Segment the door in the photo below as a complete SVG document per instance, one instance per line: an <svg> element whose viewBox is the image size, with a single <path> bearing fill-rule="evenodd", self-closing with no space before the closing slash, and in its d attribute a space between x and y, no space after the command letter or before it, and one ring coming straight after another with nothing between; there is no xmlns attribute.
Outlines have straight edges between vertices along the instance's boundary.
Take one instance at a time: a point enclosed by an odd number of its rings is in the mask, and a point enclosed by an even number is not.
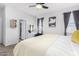
<svg viewBox="0 0 79 59"><path fill-rule="evenodd" d="M45 18L39 18L37 21L37 22L38 34L41 34L42 36L43 32L43 19Z"/></svg>
<svg viewBox="0 0 79 59"><path fill-rule="evenodd" d="M20 39L22 40L27 38L27 34L26 25L26 20L20 20Z"/></svg>

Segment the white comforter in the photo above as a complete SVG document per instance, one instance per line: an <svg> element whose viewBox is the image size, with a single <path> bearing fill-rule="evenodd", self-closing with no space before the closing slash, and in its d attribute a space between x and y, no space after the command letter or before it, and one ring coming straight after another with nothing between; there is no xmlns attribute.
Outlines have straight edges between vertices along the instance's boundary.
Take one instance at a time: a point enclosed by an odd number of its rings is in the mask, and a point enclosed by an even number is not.
<svg viewBox="0 0 79 59"><path fill-rule="evenodd" d="M68 37L57 35L53 35L48 34L40 36L36 37L32 37L34 38L27 39L17 44L16 47L15 47L13 52L15 56L45 56L43 55L52 56L69 56L78 55L78 53L79 51L76 51L75 52L75 48L73 47L77 46L77 50L78 50L79 48L78 49L79 46L77 45L73 45L75 44L71 42L70 37Z"/></svg>

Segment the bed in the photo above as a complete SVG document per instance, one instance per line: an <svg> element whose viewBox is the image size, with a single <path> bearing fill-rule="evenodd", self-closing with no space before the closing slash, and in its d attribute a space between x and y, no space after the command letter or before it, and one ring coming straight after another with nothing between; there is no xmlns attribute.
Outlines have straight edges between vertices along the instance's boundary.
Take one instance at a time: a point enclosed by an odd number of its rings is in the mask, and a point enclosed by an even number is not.
<svg viewBox="0 0 79 59"><path fill-rule="evenodd" d="M27 39L22 41L16 45L13 51L14 56L78 56L79 54L79 45L74 43L71 41L71 37L70 36L66 36L51 34L47 34L40 36Z"/></svg>

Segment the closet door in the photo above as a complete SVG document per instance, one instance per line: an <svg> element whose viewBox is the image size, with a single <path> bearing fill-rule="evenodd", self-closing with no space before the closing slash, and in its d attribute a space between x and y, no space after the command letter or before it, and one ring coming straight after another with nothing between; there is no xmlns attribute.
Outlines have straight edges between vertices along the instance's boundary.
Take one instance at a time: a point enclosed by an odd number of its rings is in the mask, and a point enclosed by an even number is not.
<svg viewBox="0 0 79 59"><path fill-rule="evenodd" d="M20 20L20 39L22 39L22 40L27 38L27 34L26 27L26 20Z"/></svg>

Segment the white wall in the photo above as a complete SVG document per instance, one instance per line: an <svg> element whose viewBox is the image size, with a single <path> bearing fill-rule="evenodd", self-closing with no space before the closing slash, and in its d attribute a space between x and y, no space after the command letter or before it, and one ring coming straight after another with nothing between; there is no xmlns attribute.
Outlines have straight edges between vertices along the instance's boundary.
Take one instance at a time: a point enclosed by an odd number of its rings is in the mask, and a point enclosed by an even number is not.
<svg viewBox="0 0 79 59"><path fill-rule="evenodd" d="M3 32L4 34L4 28L3 30L4 26L3 27L4 23L4 16L5 18L4 11L4 6L0 4L0 43L3 43L3 37L4 39L3 35L4 36Z"/></svg>
<svg viewBox="0 0 79 59"><path fill-rule="evenodd" d="M19 40L19 27L18 29L19 26L17 21L17 28L14 29L10 28L10 20L13 19L17 19L18 22L20 18L21 19L27 20L27 26L30 24L34 24L36 30L36 17L35 17L31 15L29 15L21 11L14 7L7 5L5 7L5 18L4 22L5 20L4 24L5 28L4 31L5 36L4 34L4 43L7 47L7 45L16 44ZM49 33L53 33L64 34L64 24L63 13L66 12L74 10L78 10L79 8L79 6L75 6L77 7L72 7L64 9L57 11L52 11L38 16L37 18L44 17L44 25L43 23L44 27L43 30L44 28L44 34ZM56 28L54 29L48 27L48 23L49 17L51 17L52 16L56 16ZM28 27L27 28L28 30Z"/></svg>
<svg viewBox="0 0 79 59"><path fill-rule="evenodd" d="M19 19L22 19L27 20L27 27L30 23L35 25L34 21L35 23L35 17L31 16L32 15L27 15L27 14L21 11L20 11L17 9L8 5L6 5L5 8L5 17L6 15L5 20L6 20L5 23L5 33L6 35L5 36L4 43L7 47L7 45L16 44L19 40L19 23L18 25L19 21L18 23ZM13 19L17 19L17 27L13 29L11 28L10 27L10 20Z"/></svg>
<svg viewBox="0 0 79 59"><path fill-rule="evenodd" d="M2 43L2 8L0 8L0 43Z"/></svg>
<svg viewBox="0 0 79 59"><path fill-rule="evenodd" d="M55 34L55 33L59 34L63 34L64 27L63 23L64 25L63 21L64 23L63 19L63 15L60 13L52 13L54 14L49 14L44 17L44 22L43 27L44 25L43 31L44 29L44 34L51 33ZM51 16L56 16L56 27L54 28L49 27L48 23L49 19L49 17L53 17ZM61 29L61 27L62 27L62 28Z"/></svg>
<svg viewBox="0 0 79 59"><path fill-rule="evenodd" d="M44 24L43 25L44 29L43 27L44 34L50 33L54 34L54 33L63 35L64 33L64 20L63 13L66 12L72 11L75 10L79 10L79 6L73 6L75 7L66 8L61 10L51 11L44 14L39 15L37 18L44 17ZM56 28L54 28L54 29L49 27L48 25L49 17L53 17L51 16L56 16ZM60 6L60 8L61 8L61 7Z"/></svg>

